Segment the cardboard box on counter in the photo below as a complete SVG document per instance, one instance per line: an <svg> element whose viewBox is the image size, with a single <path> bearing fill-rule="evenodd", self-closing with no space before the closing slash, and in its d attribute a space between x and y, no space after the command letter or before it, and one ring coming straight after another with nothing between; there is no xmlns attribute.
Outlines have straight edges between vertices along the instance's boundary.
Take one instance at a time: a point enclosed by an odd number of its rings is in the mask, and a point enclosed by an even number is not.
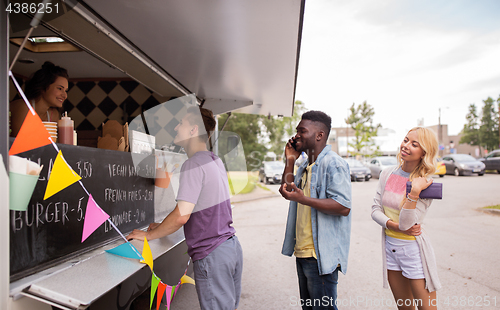
<svg viewBox="0 0 500 310"><path fill-rule="evenodd" d="M99 137L97 147L103 149L116 150L129 152L128 124L127 122L123 126L115 120L109 120L105 123L103 123L102 130L102 137Z"/></svg>

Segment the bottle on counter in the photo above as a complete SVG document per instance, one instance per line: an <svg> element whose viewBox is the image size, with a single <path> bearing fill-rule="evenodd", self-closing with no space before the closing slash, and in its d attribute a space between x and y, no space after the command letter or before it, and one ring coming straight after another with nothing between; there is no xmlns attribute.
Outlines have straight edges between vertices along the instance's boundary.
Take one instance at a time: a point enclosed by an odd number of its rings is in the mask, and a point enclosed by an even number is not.
<svg viewBox="0 0 500 310"><path fill-rule="evenodd" d="M68 144L73 145L74 127L74 121L69 117L68 116L66 111L58 122L58 142L64 144Z"/></svg>

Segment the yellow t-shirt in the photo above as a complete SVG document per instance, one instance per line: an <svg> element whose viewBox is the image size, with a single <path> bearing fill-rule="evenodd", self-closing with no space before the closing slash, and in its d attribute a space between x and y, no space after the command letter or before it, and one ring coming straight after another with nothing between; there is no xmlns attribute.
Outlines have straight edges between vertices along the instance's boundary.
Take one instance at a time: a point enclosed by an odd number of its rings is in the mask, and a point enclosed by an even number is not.
<svg viewBox="0 0 500 310"><path fill-rule="evenodd" d="M294 255L299 258L305 258L312 257L317 258L315 250L314 245L312 234L311 213L311 207L298 203L297 204L296 236L296 241L294 249L295 251ZM300 188L303 188L304 196L310 197L310 186L312 170L313 163L308 166L302 175L302 179Z"/></svg>

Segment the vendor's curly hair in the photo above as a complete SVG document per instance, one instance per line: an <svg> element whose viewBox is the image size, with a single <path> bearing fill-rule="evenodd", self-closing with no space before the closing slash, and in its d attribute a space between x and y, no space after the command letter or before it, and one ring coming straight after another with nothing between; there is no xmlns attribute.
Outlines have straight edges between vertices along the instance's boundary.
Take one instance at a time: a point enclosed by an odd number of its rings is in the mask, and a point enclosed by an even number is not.
<svg viewBox="0 0 500 310"><path fill-rule="evenodd" d="M42 68L35 72L31 79L26 82L25 92L26 96L30 100L36 99L41 96L43 92L47 90L51 84L53 84L58 77L63 77L68 79L68 75L67 70L61 67L55 65L51 62L47 61L42 65Z"/></svg>

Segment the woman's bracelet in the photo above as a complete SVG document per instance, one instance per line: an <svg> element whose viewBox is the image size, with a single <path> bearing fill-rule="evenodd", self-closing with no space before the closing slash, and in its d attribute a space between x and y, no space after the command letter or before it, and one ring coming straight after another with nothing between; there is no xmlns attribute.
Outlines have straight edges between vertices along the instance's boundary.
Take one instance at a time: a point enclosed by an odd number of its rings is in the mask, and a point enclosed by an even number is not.
<svg viewBox="0 0 500 310"><path fill-rule="evenodd" d="M409 193L406 198L407 198L408 201L413 202L417 202L417 200L415 199L410 198L410 197Z"/></svg>
<svg viewBox="0 0 500 310"><path fill-rule="evenodd" d="M414 200L418 200L419 198L419 196L415 196L410 194L409 192L407 195L407 197L408 197Z"/></svg>

